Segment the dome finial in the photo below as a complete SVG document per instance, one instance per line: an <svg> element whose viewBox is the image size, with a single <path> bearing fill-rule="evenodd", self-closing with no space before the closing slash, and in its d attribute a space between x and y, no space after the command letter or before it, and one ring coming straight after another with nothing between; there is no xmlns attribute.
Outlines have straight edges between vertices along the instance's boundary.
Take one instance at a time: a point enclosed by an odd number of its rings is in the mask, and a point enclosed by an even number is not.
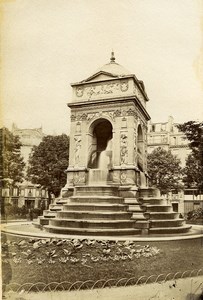
<svg viewBox="0 0 203 300"><path fill-rule="evenodd" d="M110 61L112 63L116 62L115 61L114 51L112 49Z"/></svg>

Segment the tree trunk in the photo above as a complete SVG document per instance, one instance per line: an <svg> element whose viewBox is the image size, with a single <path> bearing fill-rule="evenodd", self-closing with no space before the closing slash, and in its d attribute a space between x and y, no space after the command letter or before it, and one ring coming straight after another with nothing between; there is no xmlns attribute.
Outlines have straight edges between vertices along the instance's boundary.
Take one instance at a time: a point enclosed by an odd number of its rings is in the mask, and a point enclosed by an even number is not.
<svg viewBox="0 0 203 300"><path fill-rule="evenodd" d="M50 204L51 204L51 192L48 188L48 200L47 207L48 205L47 209L48 209Z"/></svg>

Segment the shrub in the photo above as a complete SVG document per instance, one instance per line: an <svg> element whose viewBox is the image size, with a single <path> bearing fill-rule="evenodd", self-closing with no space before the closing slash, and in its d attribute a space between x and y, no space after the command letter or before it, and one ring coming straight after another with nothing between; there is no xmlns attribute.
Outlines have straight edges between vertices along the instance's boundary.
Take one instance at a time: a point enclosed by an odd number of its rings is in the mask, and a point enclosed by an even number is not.
<svg viewBox="0 0 203 300"><path fill-rule="evenodd" d="M202 208L198 208L198 209L188 212L187 216L187 220L191 220L202 219L203 217L203 210Z"/></svg>
<svg viewBox="0 0 203 300"><path fill-rule="evenodd" d="M42 214L41 209L39 208L35 208L31 211L33 212L33 217L36 218L40 215Z"/></svg>

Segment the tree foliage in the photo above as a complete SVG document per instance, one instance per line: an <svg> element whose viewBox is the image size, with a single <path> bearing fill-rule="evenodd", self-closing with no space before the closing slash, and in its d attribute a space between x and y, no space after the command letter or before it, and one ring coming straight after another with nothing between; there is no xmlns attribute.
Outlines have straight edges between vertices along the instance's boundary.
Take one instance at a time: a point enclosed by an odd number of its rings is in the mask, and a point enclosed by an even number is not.
<svg viewBox="0 0 203 300"><path fill-rule="evenodd" d="M164 150L160 147L154 149L152 153L148 155L148 172L150 179L150 181L151 185L156 187L160 189L162 193L166 193L172 189L177 189L181 187L180 181L181 179L181 172L182 170L180 166L180 160L169 151Z"/></svg>
<svg viewBox="0 0 203 300"><path fill-rule="evenodd" d="M186 137L189 141L189 146L192 152L191 153L188 157L186 161L186 166L183 171L184 172L184 176L183 180L185 183L187 187L195 187L201 190L203 189L203 122L188 121L188 122L181 124L180 123L177 127L184 133Z"/></svg>
<svg viewBox="0 0 203 300"><path fill-rule="evenodd" d="M49 197L52 192L56 196L58 196L62 187L66 184L66 176L65 171L68 167L69 149L69 137L63 133L62 135L54 136L49 135L44 137L42 141L38 146L34 146L31 154L29 160L29 164L27 174L28 179L33 183L36 183L48 189Z"/></svg>
<svg viewBox="0 0 203 300"><path fill-rule="evenodd" d="M186 161L186 165L184 169L183 170L183 176L184 174L183 181L187 188L201 187L199 185L201 182L202 176L202 168L199 164L198 161L193 154L189 154Z"/></svg>
<svg viewBox="0 0 203 300"><path fill-rule="evenodd" d="M13 135L6 127L2 128L0 133L1 135L1 154L2 152L1 161L1 177L3 185L3 186L9 183L15 186L17 182L18 183L22 182L24 177L24 175L23 171L25 166L25 161L24 163L23 158L21 155L21 147L22 145L18 136Z"/></svg>
<svg viewBox="0 0 203 300"><path fill-rule="evenodd" d="M192 150L199 149L202 147L203 129L203 122L189 121L182 124L178 124L177 126L179 130L183 131L186 137L189 141L189 146Z"/></svg>

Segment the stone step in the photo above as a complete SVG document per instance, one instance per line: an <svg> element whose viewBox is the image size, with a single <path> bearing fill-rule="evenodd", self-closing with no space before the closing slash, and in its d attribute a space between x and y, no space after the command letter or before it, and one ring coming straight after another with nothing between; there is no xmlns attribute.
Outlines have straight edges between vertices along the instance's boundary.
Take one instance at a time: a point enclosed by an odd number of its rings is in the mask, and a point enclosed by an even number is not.
<svg viewBox="0 0 203 300"><path fill-rule="evenodd" d="M120 203L120 204L124 203L124 199L122 197L114 196L73 196L69 199L68 203L76 202L85 203L115 203Z"/></svg>
<svg viewBox="0 0 203 300"><path fill-rule="evenodd" d="M51 209L49 210L54 212L55 210L55 212L60 211L64 208L62 207L56 207L52 208L49 208Z"/></svg>
<svg viewBox="0 0 203 300"><path fill-rule="evenodd" d="M172 206L170 205L155 205L147 204L143 204L142 207L147 209L145 210L148 212L172 212Z"/></svg>
<svg viewBox="0 0 203 300"><path fill-rule="evenodd" d="M126 204L133 205L137 205L135 204L139 205L139 203L137 199L135 198L124 198L124 203Z"/></svg>
<svg viewBox="0 0 203 300"><path fill-rule="evenodd" d="M42 229L43 228L43 224L42 226L39 222L33 222L32 224L35 228Z"/></svg>
<svg viewBox="0 0 203 300"><path fill-rule="evenodd" d="M55 203L60 205L61 203L61 205L65 204L69 202L69 199L60 199L56 201L55 202Z"/></svg>
<svg viewBox="0 0 203 300"><path fill-rule="evenodd" d="M47 210L45 211L43 211L43 216L46 217L55 217L56 216L56 212L55 211L51 211Z"/></svg>
<svg viewBox="0 0 203 300"><path fill-rule="evenodd" d="M130 228L118 228L110 229L100 228L96 229L90 228L83 228L81 231L81 228L75 228L59 227L53 226L47 225L49 226L44 226L45 230L51 233L62 234L76 235L95 236L132 236L141 234L141 230L140 229Z"/></svg>
<svg viewBox="0 0 203 300"><path fill-rule="evenodd" d="M60 219L56 218L54 219L50 219L50 223L49 221L50 226L74 228L81 228L82 230L85 228L95 228L93 229L100 228L107 228L111 229L122 228L134 228L135 222L136 221L130 220L99 220L85 219L87 220L81 219Z"/></svg>
<svg viewBox="0 0 203 300"><path fill-rule="evenodd" d="M128 211L133 212L144 212L143 208L139 205L129 205L128 207Z"/></svg>
<svg viewBox="0 0 203 300"><path fill-rule="evenodd" d="M81 203L72 203L70 204L64 205L63 210L64 211L82 211L86 210L91 211L127 211L128 207L127 205L117 204L109 204L101 203L97 204Z"/></svg>
<svg viewBox="0 0 203 300"><path fill-rule="evenodd" d="M49 219L47 218L43 218L45 217L41 216L37 219L39 220L39 224L42 225L49 225Z"/></svg>
<svg viewBox="0 0 203 300"><path fill-rule="evenodd" d="M157 197L140 197L139 199L140 203L144 204L148 204L167 205L167 200L164 199L160 197L161 198Z"/></svg>
<svg viewBox="0 0 203 300"><path fill-rule="evenodd" d="M59 205L51 204L49 206L49 210L52 211L59 211L63 209L63 205Z"/></svg>
<svg viewBox="0 0 203 300"><path fill-rule="evenodd" d="M93 196L118 196L118 187L116 186L105 185L101 186L76 186L74 192L74 196L88 196L86 195Z"/></svg>
<svg viewBox="0 0 203 300"><path fill-rule="evenodd" d="M134 212L136 213L133 212L131 219L136 220L146 220L145 216L144 216L143 212Z"/></svg>
<svg viewBox="0 0 203 300"><path fill-rule="evenodd" d="M146 218L157 220L162 219L173 219L178 218L179 214L180 213L172 212L146 212L143 214L147 217Z"/></svg>
<svg viewBox="0 0 203 300"><path fill-rule="evenodd" d="M51 218L55 218L56 217L56 213L52 215L50 214L43 216L43 218L48 218L46 219Z"/></svg>
<svg viewBox="0 0 203 300"><path fill-rule="evenodd" d="M190 230L192 226L186 225L182 225L184 226L176 227L170 227L150 228L149 230L149 234L168 234L166 235L171 234L177 234L186 233Z"/></svg>
<svg viewBox="0 0 203 300"><path fill-rule="evenodd" d="M147 229L148 231L149 227L149 221L145 220L139 220L137 221L136 222L136 228L141 229Z"/></svg>
<svg viewBox="0 0 203 300"><path fill-rule="evenodd" d="M139 197L153 197L160 196L160 191L156 188L140 188L139 191Z"/></svg>
<svg viewBox="0 0 203 300"><path fill-rule="evenodd" d="M181 226L186 222L182 219L170 219L166 220L167 219L163 220L150 220L150 228L161 227L165 228L166 227L177 227Z"/></svg>
<svg viewBox="0 0 203 300"><path fill-rule="evenodd" d="M97 212L91 211L79 211L81 212L75 211L62 211L57 213L57 218L62 219L104 219L116 220L114 219L121 220L127 220L131 219L132 213L126 212L111 212L95 211Z"/></svg>

